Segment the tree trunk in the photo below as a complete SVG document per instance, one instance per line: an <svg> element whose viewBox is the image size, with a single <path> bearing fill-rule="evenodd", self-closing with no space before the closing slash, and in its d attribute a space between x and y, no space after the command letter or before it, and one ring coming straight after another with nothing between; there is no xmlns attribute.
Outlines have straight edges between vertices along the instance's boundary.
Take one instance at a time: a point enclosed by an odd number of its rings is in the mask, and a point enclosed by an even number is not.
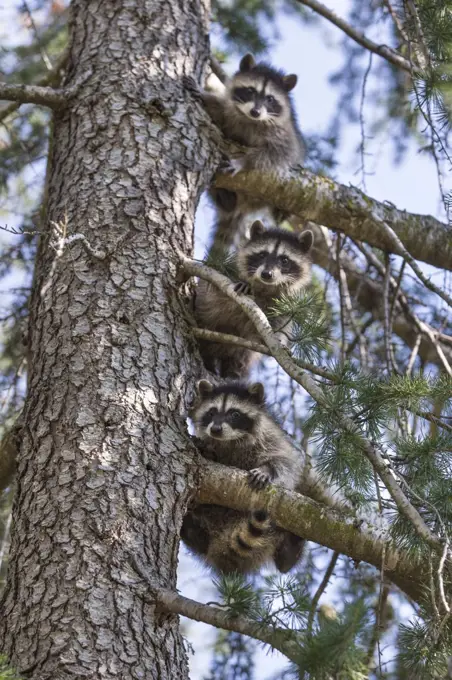
<svg viewBox="0 0 452 680"><path fill-rule="evenodd" d="M194 207L201 188L210 180L217 152L200 122L202 111L182 90L181 75L194 73L200 78L208 56L208 4L181 0L139 0L91 2L72 2L69 84L91 68L91 75L67 108L55 116L47 191L47 212L38 254L31 305L29 385L19 457L9 573L1 610L0 647L25 678L60 680L73 677L171 679L187 677L187 667L177 617L159 615L149 599L149 586L135 567L137 562L158 587L175 589L179 529L190 492L193 470L187 446L185 407L198 367L177 296L177 247L188 253L192 247ZM52 224L64 225L65 235L85 234L94 252L81 241L65 243Z"/></svg>

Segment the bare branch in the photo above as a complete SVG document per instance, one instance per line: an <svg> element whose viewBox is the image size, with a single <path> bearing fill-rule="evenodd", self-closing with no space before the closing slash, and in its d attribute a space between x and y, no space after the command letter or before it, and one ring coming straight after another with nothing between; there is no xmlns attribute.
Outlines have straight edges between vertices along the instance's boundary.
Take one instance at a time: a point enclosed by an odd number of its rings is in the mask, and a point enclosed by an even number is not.
<svg viewBox="0 0 452 680"><path fill-rule="evenodd" d="M55 85L59 82L61 70L65 67L69 53L66 49L61 55L52 71L47 72L43 78L39 80L37 84L38 86ZM4 120L18 109L20 108L21 102L12 102L12 103L0 109L0 123Z"/></svg>
<svg viewBox="0 0 452 680"><path fill-rule="evenodd" d="M398 301L405 315L414 325L421 334L428 338L438 357L440 365L444 368L448 375L452 375L452 371L447 354L451 359L449 348L442 345L439 340L440 334L442 342L447 342L448 336L439 333L433 328L418 318L410 309L405 295L399 290L397 295ZM356 245L368 260L377 270L383 276L385 276L385 268L374 254L357 242ZM390 276L389 282L397 293L397 282ZM402 336L400 329L398 334ZM410 346L414 346L413 342Z"/></svg>
<svg viewBox="0 0 452 680"><path fill-rule="evenodd" d="M205 340L215 342L221 342L246 348L265 355L272 356L272 355L265 345L244 339L240 337L196 327L192 327L192 332L195 337ZM298 365L312 373L319 376L330 380L334 380L334 376L328 371L308 362L297 360Z"/></svg>
<svg viewBox="0 0 452 680"><path fill-rule="evenodd" d="M382 227L385 231L392 242L392 246L390 250L404 258L408 262L419 279L428 288L437 294L452 307L452 297L440 288L434 284L425 276L412 255L407 250L392 229L387 224L383 223ZM452 237L451 233L450 238Z"/></svg>
<svg viewBox="0 0 452 680"><path fill-rule="evenodd" d="M397 13L392 6L390 0L383 0L391 16L396 27L404 41L408 43L409 42L409 38Z"/></svg>
<svg viewBox="0 0 452 680"><path fill-rule="evenodd" d="M259 505L265 508L279 526L299 536L327 547L339 553L347 555L357 561L364 561L381 570L383 555L385 556L385 574L408 595L419 602L424 595L424 587L428 580L428 566L406 557L393 546L381 525L371 525L371 518L365 518L356 513L345 510L339 511L331 509L295 492L276 487L259 492ZM247 482L247 476L245 472L207 461L202 462L200 485L197 494L197 500L201 503L215 504L243 511L249 510L256 501L256 495ZM379 521L378 514L374 520Z"/></svg>
<svg viewBox="0 0 452 680"><path fill-rule="evenodd" d="M390 63L395 66L411 73L412 67L409 61L399 54L396 50L385 45L378 45L365 36L362 32L354 28L344 20L336 15L332 10L316 0L297 0L302 4L311 8L318 14L324 17L341 30L358 44L383 58Z"/></svg>
<svg viewBox="0 0 452 680"><path fill-rule="evenodd" d="M258 172L240 172L234 176L223 174L215 176L215 186L241 192L276 206L284 211L344 233L354 239L365 242L389 252L396 252L406 257L400 250L399 243L414 258L440 268L452 270L452 233L449 227L433 217L404 212L389 204L376 201L355 187L347 187L328 178L321 177L304 169L285 178Z"/></svg>
<svg viewBox="0 0 452 680"><path fill-rule="evenodd" d="M151 598L156 600L160 608L167 612L183 615L193 620L203 622L218 628L236 632L249 636L273 647L290 659L295 660L300 648L296 640L296 632L284 629L277 629L257 623L243 616L232 615L214 606L206 605L180 595L170 590L154 589Z"/></svg>
<svg viewBox="0 0 452 680"><path fill-rule="evenodd" d="M64 91L48 87L33 85L12 85L4 83L0 83L0 100L5 100L14 101L20 103L31 103L45 106L53 109L62 107L67 103L67 96Z"/></svg>
<svg viewBox="0 0 452 680"><path fill-rule="evenodd" d="M392 325L394 333L400 337L409 347L414 348L420 335L421 340L418 348L420 358L425 362L432 362L447 370L448 363L452 363L451 337L440 333L417 317L411 309L403 292L399 290L396 296ZM359 305L372 314L375 320L383 321L384 317L383 294L383 285L368 276L358 268L354 259L342 252L341 257L341 265L346 273L349 288ZM314 232L314 247L312 253L313 262L330 273L333 277L337 278L337 268L335 260L331 255L325 236L329 231L311 222L308 227ZM384 279L385 267L372 251L366 248L358 242L354 241L355 245ZM391 276L390 285L395 295L398 288L396 280Z"/></svg>
<svg viewBox="0 0 452 680"><path fill-rule="evenodd" d="M70 100L76 95L83 84L91 75L93 71L89 70L71 84L71 85L61 89L57 89L50 87L35 85L23 85L0 83L0 100L7 100L21 103L31 103L45 106L52 109L57 109L66 106Z"/></svg>
<svg viewBox="0 0 452 680"><path fill-rule="evenodd" d="M266 316L256 303L248 297L235 292L233 283L224 276L211 268L192 260L179 251L179 256L184 269L187 274L200 277L210 282L235 301L253 323L260 336L276 360L291 378L300 384L316 402L320 404L324 403L323 392L315 382L292 358L287 350L277 339ZM419 536L423 538L429 545L437 550L442 548L442 541L430 531L419 513L409 500L397 482L394 471L390 467L389 460L385 460L380 452L373 443L357 432L356 425L348 417L338 415L338 424L346 432L350 432L359 439L362 450L381 478L399 510L412 524Z"/></svg>
<svg viewBox="0 0 452 680"><path fill-rule="evenodd" d="M323 593L328 585L330 579L333 574L339 556L339 552L334 552L331 558L327 568L325 571L324 576L316 591L312 600L309 616L307 624L307 628L308 632L311 632L314 619L318 603Z"/></svg>

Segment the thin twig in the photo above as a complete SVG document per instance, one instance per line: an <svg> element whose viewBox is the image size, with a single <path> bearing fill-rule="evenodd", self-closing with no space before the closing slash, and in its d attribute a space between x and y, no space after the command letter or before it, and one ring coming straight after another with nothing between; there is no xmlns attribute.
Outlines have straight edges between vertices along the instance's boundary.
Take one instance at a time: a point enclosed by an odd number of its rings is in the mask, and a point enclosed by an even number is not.
<svg viewBox="0 0 452 680"><path fill-rule="evenodd" d="M312 601L307 624L307 633L309 636L312 632L312 628L317 607L319 600L326 588L332 575L338 559L339 557L339 552L334 551L332 556L325 572L324 576L315 593Z"/></svg>
<svg viewBox="0 0 452 680"><path fill-rule="evenodd" d="M422 338L421 334L418 334L414 345L410 354L410 355L406 371L406 376L410 376L416 359L421 342Z"/></svg>
<svg viewBox="0 0 452 680"><path fill-rule="evenodd" d="M344 288L343 284L344 274L340 264L340 256L342 240L340 234L337 234L336 239L336 261L338 282L339 286L340 308L341 339L340 351L341 357L341 362L344 363L346 356L346 346L345 312L344 295Z"/></svg>
<svg viewBox="0 0 452 680"><path fill-rule="evenodd" d="M385 274L383 284L384 319L384 340L386 364L388 375L392 374L391 347L390 349L391 338L390 319L389 304L390 282L391 274L390 259L388 253L385 256Z"/></svg>
<svg viewBox="0 0 452 680"><path fill-rule="evenodd" d="M440 288L434 284L423 274L414 257L410 254L396 234L388 224L382 221L382 228L391 240L393 252L404 258L409 264L417 276L424 285L445 300L448 305L452 307L452 297Z"/></svg>
<svg viewBox="0 0 452 680"><path fill-rule="evenodd" d="M438 567L437 573L439 589L440 596L442 605L447 615L451 613L450 606L446 598L444 587L443 572L445 564L446 558L448 556L449 546L449 542L446 537L446 540Z"/></svg>
<svg viewBox="0 0 452 680"><path fill-rule="evenodd" d="M368 649L366 662L369 667L372 663L375 651L375 647L377 647L378 653L380 675L381 673L381 665L382 661L381 657L380 638L382 626L382 621L384 616L388 598L390 591L389 587L385 583L380 589L378 602L376 608L376 619Z"/></svg>
<svg viewBox="0 0 452 680"><path fill-rule="evenodd" d="M214 331L197 327L192 327L192 332L197 338L209 341L235 345L272 357L271 353L265 345L244 339L240 337L229 334ZM325 369L318 367L311 363L296 359L296 363L302 368L314 374L329 380L334 381L335 379L334 375Z"/></svg>
<svg viewBox="0 0 452 680"><path fill-rule="evenodd" d="M416 314L410 309L407 298L402 291L399 291L398 300L406 316L417 328L420 333L428 338L435 350L445 371L452 376L452 370L443 350L437 340L436 334L436 330L418 318ZM386 269L374 254L368 249L358 242L354 243L368 260L384 278ZM397 286L397 282L390 276L390 284L395 290Z"/></svg>
<svg viewBox="0 0 452 680"><path fill-rule="evenodd" d="M51 84L55 86L59 82L61 69L62 70L67 62L69 54L68 50L65 50L61 55L56 64L53 70L48 72L44 77L39 80L36 84L40 86L45 86ZM21 106L21 102L13 102L8 105L0 109L0 122L4 121L7 117L16 111Z"/></svg>
<svg viewBox="0 0 452 680"><path fill-rule="evenodd" d="M396 307L396 303L398 298L399 293L404 272L406 264L406 260L403 260L396 282L395 288L393 292L393 296L391 304L389 320L389 326L392 333L392 329L394 321ZM391 282L391 276L390 279Z"/></svg>
<svg viewBox="0 0 452 680"><path fill-rule="evenodd" d="M365 101L365 94L368 77L369 76L372 64L372 51L369 54L369 60L367 68L364 74L361 92L361 96L359 116L361 137L360 149L361 159L362 185L363 190L367 193L366 178L365 155L366 157L365 146L365 141L366 137L365 132L364 107Z"/></svg>
<svg viewBox="0 0 452 680"><path fill-rule="evenodd" d="M384 4L385 4L393 21L403 40L409 43L409 38L398 15L392 6L390 0L384 0Z"/></svg>
<svg viewBox="0 0 452 680"><path fill-rule="evenodd" d="M396 50L385 45L378 45L365 36L362 32L358 31L344 20L336 15L332 10L316 0L297 0L302 4L309 7L339 28L357 43L368 50L382 57L395 66L411 73L412 69L410 62L399 54Z"/></svg>
<svg viewBox="0 0 452 680"><path fill-rule="evenodd" d="M23 10L27 15L31 27L34 33L36 41L39 45L40 41L40 38L38 30L30 9L28 3L24 0L22 4ZM40 47L39 50L43 61L48 71L52 71L52 64L50 59L46 51L43 47Z"/></svg>

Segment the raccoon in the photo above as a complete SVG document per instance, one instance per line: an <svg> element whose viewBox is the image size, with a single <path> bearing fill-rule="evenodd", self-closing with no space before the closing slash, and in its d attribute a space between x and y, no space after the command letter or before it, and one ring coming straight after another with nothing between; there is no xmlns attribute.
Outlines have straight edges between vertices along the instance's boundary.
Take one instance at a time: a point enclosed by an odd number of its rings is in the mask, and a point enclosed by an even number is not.
<svg viewBox="0 0 452 680"><path fill-rule="evenodd" d="M306 152L305 144L299 128L290 93L296 85L298 77L294 74L287 75L265 63L256 63L252 54L247 54L241 60L239 70L227 83L223 93L209 93L200 89L193 78L184 78L184 84L195 96L202 100L209 114L222 130L226 138L250 148L243 157L232 159L223 167L223 171L235 173L241 170L257 170L278 175L286 173L293 166L304 163ZM224 189L214 189L210 192L219 213L214 245L216 250L230 248L236 229L243 231L247 227L246 218L248 214L265 207L265 203ZM273 221L277 224L288 216L272 208Z"/></svg>
<svg viewBox="0 0 452 680"><path fill-rule="evenodd" d="M206 564L217 572L249 574L257 571L273 560L283 538L283 532L275 528L268 515L264 510L257 510L250 513L243 513L215 505L200 505L188 512L184 519L180 537L192 552L203 559Z"/></svg>
<svg viewBox="0 0 452 680"><path fill-rule="evenodd" d="M313 243L313 235L311 231L295 234L286 230L276 229L265 230L264 226L259 220L251 226L250 239L237 251L236 260L238 275L242 282L237 285L237 292L251 292L256 302L266 314L272 306L273 301L285 294L295 294L310 282L311 263L309 253ZM201 280L198 285L195 303L194 313L199 326L215 331L237 335L249 340L261 342L252 322L236 304L211 284ZM204 341L200 341L199 346L207 369L223 378L232 378L239 379L245 377L259 355L253 351L232 345ZM282 342L289 344L292 325L289 319L273 316L270 320Z"/></svg>
<svg viewBox="0 0 452 680"><path fill-rule="evenodd" d="M264 389L262 384L225 383L216 387L206 380L198 382L198 394L191 416L203 455L211 460L248 471L249 484L256 489L265 488L270 482L289 489L293 489L301 475L301 458L282 430L269 413L265 405ZM294 543L300 552L304 541L276 527L263 509L257 509L250 513L244 513L214 505L200 505L186 514L180 536L191 550L204 558L207 564L219 571L248 573L258 570L265 564L273 560L280 571L287 570L287 545Z"/></svg>

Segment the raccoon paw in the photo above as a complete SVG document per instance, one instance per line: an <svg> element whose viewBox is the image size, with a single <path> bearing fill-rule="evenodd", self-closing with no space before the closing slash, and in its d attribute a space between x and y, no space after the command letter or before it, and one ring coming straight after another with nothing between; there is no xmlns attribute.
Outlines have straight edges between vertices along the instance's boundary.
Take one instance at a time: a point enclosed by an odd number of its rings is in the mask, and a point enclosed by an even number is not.
<svg viewBox="0 0 452 680"><path fill-rule="evenodd" d="M250 285L246 282L240 281L234 287L234 291L239 294L248 295L250 294L251 290L251 289Z"/></svg>
<svg viewBox="0 0 452 680"><path fill-rule="evenodd" d="M183 76L182 82L184 86L191 94L197 98L201 98L201 92L199 86L193 77L189 76Z"/></svg>
<svg viewBox="0 0 452 680"><path fill-rule="evenodd" d="M271 477L268 472L267 472L261 468L256 468L249 471L248 476L248 481L251 487L257 490L265 489L271 482Z"/></svg>
<svg viewBox="0 0 452 680"><path fill-rule="evenodd" d="M244 169L244 163L243 159L229 159L222 162L219 167L220 172L224 174L228 174L233 176L239 172Z"/></svg>

